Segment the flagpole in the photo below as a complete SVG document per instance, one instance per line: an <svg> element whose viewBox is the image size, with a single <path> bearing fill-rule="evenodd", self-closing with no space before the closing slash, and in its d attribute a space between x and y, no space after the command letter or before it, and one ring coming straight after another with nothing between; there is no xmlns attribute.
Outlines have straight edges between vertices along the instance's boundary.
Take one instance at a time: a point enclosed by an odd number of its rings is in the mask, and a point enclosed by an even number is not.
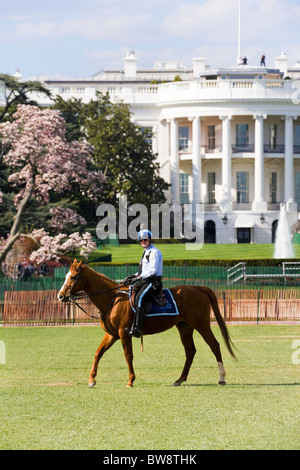
<svg viewBox="0 0 300 470"><path fill-rule="evenodd" d="M239 66L242 62L241 53L241 0L239 0L239 7L238 24L238 50L237 63Z"/></svg>

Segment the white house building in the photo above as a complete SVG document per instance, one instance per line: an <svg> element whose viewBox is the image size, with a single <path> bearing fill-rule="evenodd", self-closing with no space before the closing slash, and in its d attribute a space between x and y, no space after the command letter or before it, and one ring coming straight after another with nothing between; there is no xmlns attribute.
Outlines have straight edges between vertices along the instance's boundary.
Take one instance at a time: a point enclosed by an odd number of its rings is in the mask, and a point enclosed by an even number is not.
<svg viewBox="0 0 300 470"><path fill-rule="evenodd" d="M205 241L212 243L269 243L273 242L279 216L280 203L285 203L290 226L297 224L300 205L300 63L288 69L288 57L283 53L275 59L274 68L262 66L239 65L229 68L211 69L204 58L193 58L193 69L189 70L175 62L156 61L153 69L138 69L136 55L131 51L124 59L124 67L120 70L103 70L87 80L44 80L54 95L60 95L66 100L75 97L87 102L95 97L95 91L108 92L112 100L122 100L129 105L136 125L153 129L153 149L158 155L162 177L171 184L169 202L194 203L203 203L205 222ZM39 101L45 106L51 101Z"/></svg>

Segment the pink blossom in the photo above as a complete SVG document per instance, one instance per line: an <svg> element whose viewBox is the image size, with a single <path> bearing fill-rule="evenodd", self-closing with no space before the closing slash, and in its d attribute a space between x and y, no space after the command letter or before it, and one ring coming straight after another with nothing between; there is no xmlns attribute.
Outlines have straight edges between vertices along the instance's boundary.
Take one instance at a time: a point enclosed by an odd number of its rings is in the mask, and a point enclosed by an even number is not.
<svg viewBox="0 0 300 470"><path fill-rule="evenodd" d="M79 225L83 226L87 224L86 220L77 213L71 209L67 208L67 210L59 207L55 207L57 208L50 209L50 211L52 218L50 225L51 227L56 229L62 231L66 226Z"/></svg>
<svg viewBox="0 0 300 470"><path fill-rule="evenodd" d="M31 254L30 259L32 262L38 265L48 260L59 261L62 256L79 250L81 256L85 259L87 259L90 253L96 249L96 243L93 241L90 233L85 233L81 235L77 232L73 233L69 237L65 234L60 234L54 237L52 237L42 229L40 230L36 230L32 232L32 236L40 242L40 248Z"/></svg>
<svg viewBox="0 0 300 470"><path fill-rule="evenodd" d="M53 190L58 193L71 190L72 185L76 184L80 193L96 201L101 191L101 184L104 179L102 172L89 170L88 166L92 163L92 156L93 148L85 141L80 142L76 141L68 143L65 136L65 121L58 111L47 109L40 110L37 106L19 105L12 122L5 122L0 124L0 134L4 145L10 145L10 150L3 156L3 161L15 171L9 176L9 182L16 187L21 188L15 199L15 205L19 205L25 194L34 182L32 195L45 204L49 201L49 192Z"/></svg>

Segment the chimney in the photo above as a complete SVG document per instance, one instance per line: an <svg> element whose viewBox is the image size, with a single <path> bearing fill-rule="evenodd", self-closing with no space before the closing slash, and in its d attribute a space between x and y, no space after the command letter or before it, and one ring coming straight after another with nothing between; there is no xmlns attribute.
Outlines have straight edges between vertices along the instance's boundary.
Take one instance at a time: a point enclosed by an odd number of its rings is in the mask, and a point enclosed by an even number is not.
<svg viewBox="0 0 300 470"><path fill-rule="evenodd" d="M137 59L134 51L129 51L131 52L127 53L123 60L124 62L124 79L127 80L136 80L137 70Z"/></svg>
<svg viewBox="0 0 300 470"><path fill-rule="evenodd" d="M199 78L201 74L205 71L206 65L206 58L193 58L193 77L195 78Z"/></svg>
<svg viewBox="0 0 300 470"><path fill-rule="evenodd" d="M21 80L23 78L22 74L21 74L19 69L16 69L15 73L13 74L13 78L14 76L17 80Z"/></svg>
<svg viewBox="0 0 300 470"><path fill-rule="evenodd" d="M280 57L276 57L275 60L275 68L279 69L284 75L284 77L287 76L288 68L288 58L284 51L282 52Z"/></svg>

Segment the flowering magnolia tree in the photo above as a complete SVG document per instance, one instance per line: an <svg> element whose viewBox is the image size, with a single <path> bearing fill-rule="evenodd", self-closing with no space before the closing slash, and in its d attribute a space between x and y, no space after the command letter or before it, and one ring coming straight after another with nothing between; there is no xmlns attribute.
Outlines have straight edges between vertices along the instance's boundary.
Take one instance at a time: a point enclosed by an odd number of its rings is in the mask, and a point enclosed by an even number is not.
<svg viewBox="0 0 300 470"><path fill-rule="evenodd" d="M102 172L91 170L93 148L85 141L77 141L67 142L65 135L65 122L58 111L46 109L40 110L37 106L19 105L12 122L5 122L0 124L0 136L2 144L3 161L12 171L8 180L11 185L18 189L15 199L16 214L8 237L0 248L0 263L4 260L6 255L20 235L21 231L22 216L30 200L34 198L41 204L49 203L50 192L62 193L66 191L75 190L84 196L96 201L100 194L104 177ZM56 223L61 223L63 212L59 209L56 213ZM74 219L74 213L69 212L65 215L69 221Z"/></svg>
<svg viewBox="0 0 300 470"><path fill-rule="evenodd" d="M50 224L51 227L58 230L63 230L67 228L78 225L83 226L88 225L85 219L73 210L68 208L66 209L60 207L56 207L49 210L52 217Z"/></svg>
<svg viewBox="0 0 300 470"><path fill-rule="evenodd" d="M68 253L79 251L81 256L87 260L89 254L95 250L97 246L88 232L81 235L77 232L73 233L68 236L65 234L60 234L54 237L49 236L49 233L45 232L43 228L39 230L34 230L31 235L33 239L37 240L41 247L30 255L30 261L35 264L39 265L49 260L60 261L60 258Z"/></svg>
<svg viewBox="0 0 300 470"><path fill-rule="evenodd" d="M96 243L93 241L90 233L83 233L75 232L70 235L62 234L52 237L43 228L32 232L24 237L20 236L8 254L2 267L6 275L13 278L18 278L22 272L20 265L25 268L33 264L38 267L49 261L61 262L65 255L79 254L86 260L91 252L96 249ZM0 249L2 244L6 241L0 238Z"/></svg>

